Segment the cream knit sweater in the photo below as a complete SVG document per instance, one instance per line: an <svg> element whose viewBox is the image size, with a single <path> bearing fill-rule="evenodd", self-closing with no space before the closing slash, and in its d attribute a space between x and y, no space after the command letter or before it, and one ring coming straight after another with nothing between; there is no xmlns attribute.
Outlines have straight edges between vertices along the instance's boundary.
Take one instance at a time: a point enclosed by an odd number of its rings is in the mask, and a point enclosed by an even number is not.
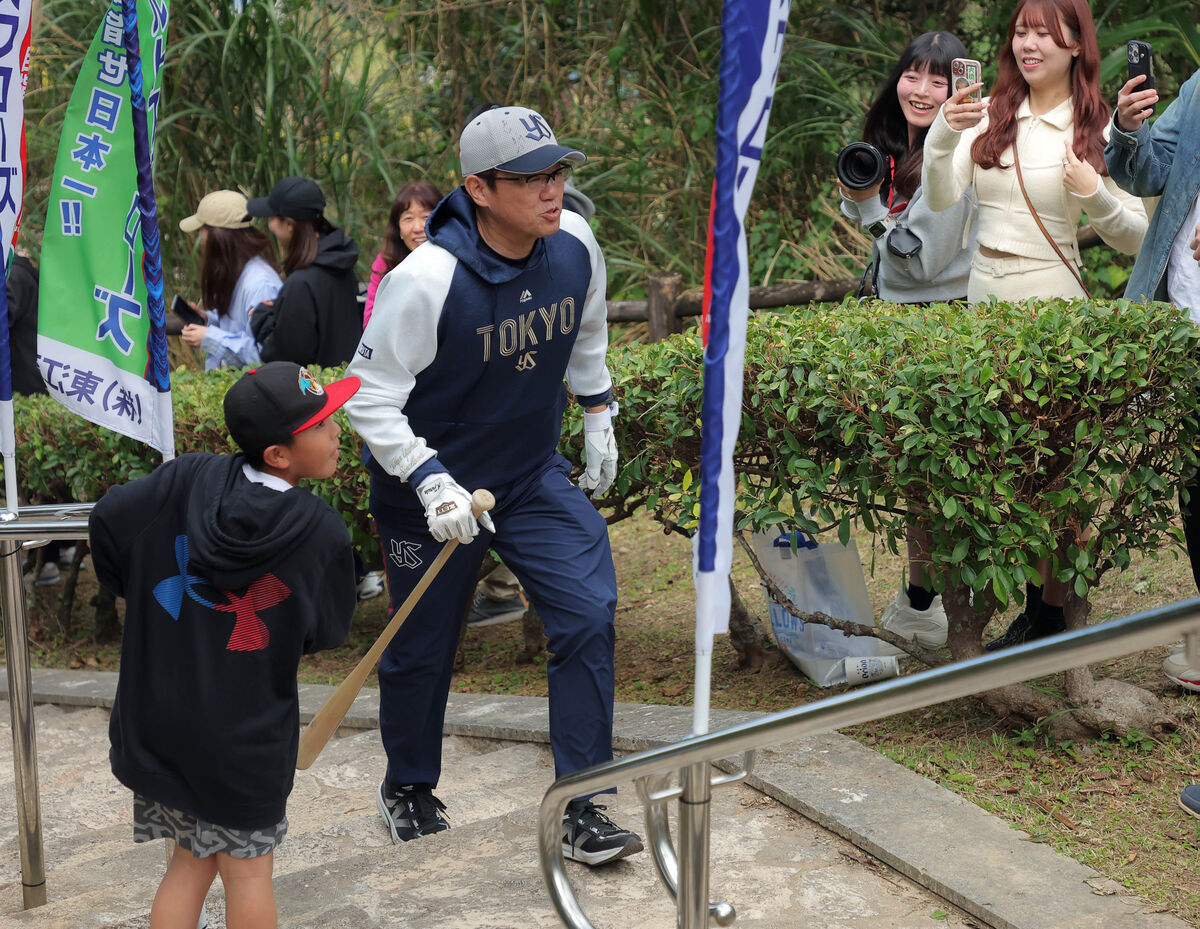
<svg viewBox="0 0 1200 929"><path fill-rule="evenodd" d="M1071 98L1041 116L1032 115L1027 98L1019 107L1017 141L1026 191L1044 225L1066 257L1079 261L1076 233L1083 211L1104 241L1119 252L1137 254L1149 224L1143 202L1120 189L1108 176L1102 176L1094 194L1079 197L1066 189L1063 182L1064 145L1073 139L1073 108ZM987 126L987 116L975 127L957 132L951 128L940 110L925 139L921 187L933 211L952 208L969 188L974 188L978 204L978 245L1029 258L1053 260L1057 258L1029 212L1019 186L1010 148L1001 158L1004 168L981 169L971 158L972 143Z"/></svg>

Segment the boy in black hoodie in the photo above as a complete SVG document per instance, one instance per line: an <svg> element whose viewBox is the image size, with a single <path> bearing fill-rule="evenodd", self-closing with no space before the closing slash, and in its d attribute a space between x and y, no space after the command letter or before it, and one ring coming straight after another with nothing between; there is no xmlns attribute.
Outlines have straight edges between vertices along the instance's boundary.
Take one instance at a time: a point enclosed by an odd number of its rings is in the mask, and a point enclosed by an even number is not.
<svg viewBox="0 0 1200 929"><path fill-rule="evenodd" d="M258 929L277 925L271 878L274 848L286 833L285 801L293 785L299 726L296 674L301 655L339 645L346 637L356 601L351 542L341 515L296 482L331 477L337 465L339 426L331 416L359 387L355 376L322 387L308 371L291 362L273 362L248 371L224 396L225 421L242 455L189 454L164 464L149 476L112 489L94 508L89 527L94 566L100 583L126 600L120 676L110 724L111 762L115 776L134 792L134 837L137 842L169 837L178 843L150 912L153 928L195 927L209 886L219 872L225 886L228 929Z"/></svg>

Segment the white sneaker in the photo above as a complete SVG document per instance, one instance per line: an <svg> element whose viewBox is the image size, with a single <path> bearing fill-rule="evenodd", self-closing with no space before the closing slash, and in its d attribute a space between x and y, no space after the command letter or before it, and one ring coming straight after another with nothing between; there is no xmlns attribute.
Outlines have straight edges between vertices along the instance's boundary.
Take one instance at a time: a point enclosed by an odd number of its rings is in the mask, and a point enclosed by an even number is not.
<svg viewBox="0 0 1200 929"><path fill-rule="evenodd" d="M924 611L918 611L911 606L906 592L902 589L886 607L879 623L880 627L915 642L919 646L930 649L941 648L947 644L948 623L940 595L935 596L929 608Z"/></svg>
<svg viewBox="0 0 1200 929"><path fill-rule="evenodd" d="M56 585L61 582L61 574L57 564L52 561L43 563L39 572L35 578L32 570L27 571L24 576L25 581L36 587L44 587Z"/></svg>
<svg viewBox="0 0 1200 929"><path fill-rule="evenodd" d="M1180 686L1190 691L1200 692L1200 670L1188 666L1185 651L1185 644L1181 643L1174 647L1162 664L1163 671L1170 679Z"/></svg>
<svg viewBox="0 0 1200 929"><path fill-rule="evenodd" d="M381 572L376 571L366 573L357 585L357 601L362 602L376 598L385 592L385 586Z"/></svg>

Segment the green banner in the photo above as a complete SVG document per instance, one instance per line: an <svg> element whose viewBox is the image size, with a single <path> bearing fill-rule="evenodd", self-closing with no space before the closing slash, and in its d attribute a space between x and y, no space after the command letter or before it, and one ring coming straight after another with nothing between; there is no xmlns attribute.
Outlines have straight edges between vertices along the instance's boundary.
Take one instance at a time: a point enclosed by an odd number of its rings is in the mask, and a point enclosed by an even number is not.
<svg viewBox="0 0 1200 929"><path fill-rule="evenodd" d="M131 436L164 451L172 447L170 393L161 393L147 380L149 320L143 261L133 129L120 0L113 0L85 57L69 102L56 161L42 249L39 307L38 362L50 394L71 410L104 427ZM137 0L137 18L150 138L156 126L168 26L168 0Z"/></svg>

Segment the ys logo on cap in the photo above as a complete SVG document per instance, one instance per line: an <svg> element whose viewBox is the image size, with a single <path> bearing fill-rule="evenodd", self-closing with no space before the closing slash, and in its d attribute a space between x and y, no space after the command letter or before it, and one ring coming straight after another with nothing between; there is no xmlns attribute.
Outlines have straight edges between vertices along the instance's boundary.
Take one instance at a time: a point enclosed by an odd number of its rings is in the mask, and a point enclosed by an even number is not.
<svg viewBox="0 0 1200 929"><path fill-rule="evenodd" d="M534 141L553 138L553 135L549 128L539 115L531 112L529 118L521 117L520 119L521 125L527 130L526 137Z"/></svg>
<svg viewBox="0 0 1200 929"><path fill-rule="evenodd" d="M316 396L324 396L324 390L321 384L304 368L300 368L298 372L298 385L301 393Z"/></svg>

